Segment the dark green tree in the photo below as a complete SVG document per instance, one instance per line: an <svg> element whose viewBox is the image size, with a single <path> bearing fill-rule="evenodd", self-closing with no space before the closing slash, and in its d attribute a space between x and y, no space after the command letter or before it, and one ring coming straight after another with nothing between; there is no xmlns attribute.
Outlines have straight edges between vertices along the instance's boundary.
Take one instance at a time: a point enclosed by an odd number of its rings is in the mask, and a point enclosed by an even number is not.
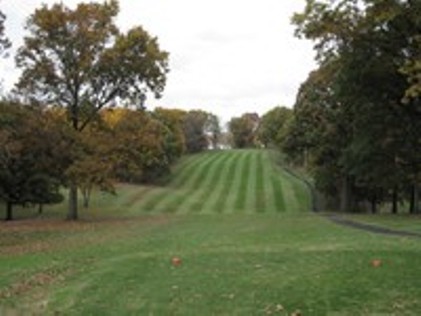
<svg viewBox="0 0 421 316"><path fill-rule="evenodd" d="M259 139L265 147L272 146L279 146L279 139L283 133L283 129L285 129L288 121L292 118L292 110L288 108L284 107L275 107L266 113L262 116L258 131L258 135Z"/></svg>

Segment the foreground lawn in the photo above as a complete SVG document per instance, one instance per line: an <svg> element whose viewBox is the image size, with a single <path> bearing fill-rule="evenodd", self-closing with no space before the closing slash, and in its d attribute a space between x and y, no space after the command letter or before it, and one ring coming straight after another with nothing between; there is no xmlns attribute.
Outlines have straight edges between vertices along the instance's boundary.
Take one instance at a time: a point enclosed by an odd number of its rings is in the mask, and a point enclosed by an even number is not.
<svg viewBox="0 0 421 316"><path fill-rule="evenodd" d="M418 315L421 311L421 245L419 240L381 236L337 226L316 215L273 214L259 215L234 214L230 215L165 215L143 216L130 220L73 223L53 222L19 222L2 225L0 265L0 301L4 311L35 312L42 314L91 315L261 315L274 313L287 315L299 309L304 315L370 315L374 314L395 315ZM175 267L170 263L173 256L181 257L182 264ZM382 265L376 268L371 265L372 259L382 259Z"/></svg>
<svg viewBox="0 0 421 316"><path fill-rule="evenodd" d="M35 210L21 209L15 213L20 220L0 224L0 315L268 315L291 315L299 310L303 315L421 315L421 239L378 235L334 224L326 218L307 212L309 204L308 193L304 185L272 164L267 152L250 150L209 153L188 157L178 165L166 186L147 186L119 185L117 197L99 193L94 195L89 209L81 209L82 220L75 223L63 221L66 205L48 206L40 217ZM419 219L402 217L400 227L410 224ZM175 257L181 258L181 265L174 266L171 260ZM373 267L372 260L380 260L380 266Z"/></svg>

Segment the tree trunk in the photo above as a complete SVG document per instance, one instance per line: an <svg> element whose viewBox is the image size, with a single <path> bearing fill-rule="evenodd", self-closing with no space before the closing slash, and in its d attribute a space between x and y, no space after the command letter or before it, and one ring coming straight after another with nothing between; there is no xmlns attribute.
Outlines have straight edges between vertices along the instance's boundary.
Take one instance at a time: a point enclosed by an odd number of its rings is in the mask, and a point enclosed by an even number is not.
<svg viewBox="0 0 421 316"><path fill-rule="evenodd" d="M8 221L9 221L13 220L13 204L11 202L7 202L6 205L6 216L5 220Z"/></svg>
<svg viewBox="0 0 421 316"><path fill-rule="evenodd" d="M43 212L43 205L41 202L38 207L38 213L40 216Z"/></svg>
<svg viewBox="0 0 421 316"><path fill-rule="evenodd" d="M415 214L420 212L419 193L418 187L415 183L411 188L410 206L409 210L410 214Z"/></svg>
<svg viewBox="0 0 421 316"><path fill-rule="evenodd" d="M91 188L87 187L82 190L83 202L83 204L84 208L88 208L89 206L90 197L91 193Z"/></svg>
<svg viewBox="0 0 421 316"><path fill-rule="evenodd" d="M343 212L347 213L352 211L353 205L352 192L350 183L350 179L348 177L344 177L342 180L341 186L340 197L340 211Z"/></svg>
<svg viewBox="0 0 421 316"><path fill-rule="evenodd" d="M392 214L397 214L398 212L398 191L397 187L394 187L392 197Z"/></svg>
<svg viewBox="0 0 421 316"><path fill-rule="evenodd" d="M376 194L373 194L371 201L371 210L372 214L377 214L377 198Z"/></svg>
<svg viewBox="0 0 421 316"><path fill-rule="evenodd" d="M69 202L68 209L67 220L77 220L78 218L78 189L76 184L72 183L70 186L69 193Z"/></svg>

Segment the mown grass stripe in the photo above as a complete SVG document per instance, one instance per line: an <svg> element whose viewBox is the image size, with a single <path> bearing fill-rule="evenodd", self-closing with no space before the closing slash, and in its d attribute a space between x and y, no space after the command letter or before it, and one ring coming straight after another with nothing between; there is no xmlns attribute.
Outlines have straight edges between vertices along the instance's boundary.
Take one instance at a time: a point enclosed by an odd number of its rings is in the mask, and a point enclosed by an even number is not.
<svg viewBox="0 0 421 316"><path fill-rule="evenodd" d="M209 171L208 177L205 181L204 185L200 188L199 193L197 197L195 202L191 204L188 210L190 212L201 212L204 206L209 203L212 199L214 193L217 189L218 180L221 178L223 167L228 159L233 155L230 153L226 153L221 155L221 159L215 162L212 167Z"/></svg>
<svg viewBox="0 0 421 316"><path fill-rule="evenodd" d="M202 154L190 155L191 158L187 158L187 163L179 168L175 168L174 172L168 185L163 187L154 187L147 196L143 200L139 207L142 211L148 213L153 212L156 207L167 199L172 197L171 191L173 187L177 187L191 175L190 171L198 165L202 164L207 160L203 158L206 154L200 153Z"/></svg>
<svg viewBox="0 0 421 316"><path fill-rule="evenodd" d="M174 193L180 189L182 190L188 188L193 180L196 176L203 169L213 160L218 158L218 156L208 152L203 154L198 154L194 161L190 167L186 168L179 173L174 175L174 179L166 189L149 201L145 208L149 212L158 212L162 204L163 205L167 205L169 201L173 199ZM185 195L180 198L185 199ZM170 208L173 208L172 204Z"/></svg>
<svg viewBox="0 0 421 316"><path fill-rule="evenodd" d="M186 213L189 211L189 207L196 197L196 196L206 179L211 176L210 171L214 163L218 161L221 157L221 154L213 151L210 155L212 156L212 159L208 160L206 164L202 165L200 169L198 169L189 185L190 186L186 186L187 191L183 198L177 206L177 213Z"/></svg>
<svg viewBox="0 0 421 316"><path fill-rule="evenodd" d="M281 173L283 177L283 181L282 192L285 200L289 201L287 202L285 210L288 212L295 212L300 209L299 200L298 202L296 191L293 184L297 180L288 173L282 169ZM301 190L301 186L298 188Z"/></svg>
<svg viewBox="0 0 421 316"><path fill-rule="evenodd" d="M256 175L255 190L255 204L256 212L265 212L266 205L265 198L265 184L264 180L263 157L264 152L260 151L258 154L257 159L255 171Z"/></svg>
<svg viewBox="0 0 421 316"><path fill-rule="evenodd" d="M249 176L247 181L248 183L247 191L245 197L245 203L243 208L241 211L248 213L256 213L256 172L257 160L260 153L260 151L254 150L253 150L250 158L249 165Z"/></svg>
<svg viewBox="0 0 421 316"><path fill-rule="evenodd" d="M145 197L147 197L150 192L154 190L152 186L140 186L137 191L130 195L127 199L123 205L124 208L130 212L128 213L134 213L138 212L140 208L139 206Z"/></svg>
<svg viewBox="0 0 421 316"><path fill-rule="evenodd" d="M245 157L241 163L240 165L241 169L240 180L238 188L237 186L236 196L235 207L234 205L235 210L243 210L246 204L248 192L250 173L250 166L251 158L253 154L251 151L247 151Z"/></svg>
<svg viewBox="0 0 421 316"><path fill-rule="evenodd" d="M277 212L285 212L286 210L284 197L281 178L280 177L278 173L274 172L271 176L272 192L273 190L274 198L275 208Z"/></svg>
<svg viewBox="0 0 421 316"><path fill-rule="evenodd" d="M186 198L186 196L190 196L194 193L194 189L190 188L182 188L178 189L175 189L172 194L173 195L171 199L160 205L160 206L156 211L160 212L164 212L171 213L175 212L179 204L183 202ZM220 160L223 160L225 156L222 154L218 155L216 161L212 160L211 161L212 166L218 164ZM209 175L213 174L213 170L209 170ZM205 184L201 184L202 188Z"/></svg>
<svg viewBox="0 0 421 316"><path fill-rule="evenodd" d="M184 184L198 166L206 162L206 160L211 158L211 156L207 153L201 153L199 154L195 154L191 156L195 158L183 168L179 169L180 170L175 170L172 180L169 184L170 186L178 188Z"/></svg>
<svg viewBox="0 0 421 316"><path fill-rule="evenodd" d="M264 183L264 187L265 195L264 193L265 203L265 208L267 212L272 213L276 213L275 196L272 186L272 176L274 172L274 171L272 167L272 160L270 159L269 152L265 150L263 153L263 171Z"/></svg>
<svg viewBox="0 0 421 316"><path fill-rule="evenodd" d="M241 159L243 159L243 155L239 152L230 152L231 158L224 171L224 176L220 181L220 189L217 193L217 197L215 202L212 208L215 213L224 213L226 210L226 204L228 196L232 196L231 192L235 191L234 190L234 186L236 177L236 173L238 173L239 167L241 163Z"/></svg>
<svg viewBox="0 0 421 316"><path fill-rule="evenodd" d="M173 182L173 184L180 183L176 186L171 184L172 189L168 199L164 200L160 205L159 210L157 207L155 211L159 211L166 213L171 213L182 212L182 208L185 204L185 202L189 197L193 188L200 183L201 179L203 173L205 173L209 166L214 160L219 158L219 155L213 152L208 152L202 155L200 163L194 165L194 167L184 171L181 175L182 181L178 180Z"/></svg>

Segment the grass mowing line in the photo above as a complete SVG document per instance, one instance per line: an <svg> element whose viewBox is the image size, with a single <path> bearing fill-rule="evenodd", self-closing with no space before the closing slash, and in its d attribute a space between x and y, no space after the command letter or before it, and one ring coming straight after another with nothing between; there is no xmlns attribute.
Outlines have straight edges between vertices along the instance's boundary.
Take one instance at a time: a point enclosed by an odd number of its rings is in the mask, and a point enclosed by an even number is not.
<svg viewBox="0 0 421 316"><path fill-rule="evenodd" d="M250 172L250 168L251 158L253 154L254 156L254 152L250 151L245 152L245 157L242 161L240 165L241 169L239 186L237 187L236 196L237 197L235 202L234 209L237 210L243 210L246 204L246 198L247 200L249 182Z"/></svg>
<svg viewBox="0 0 421 316"><path fill-rule="evenodd" d="M231 152L231 159L226 164L223 174L224 176L220 178L219 184L220 190L216 193L217 197L214 204L212 208L217 213L223 213L226 201L229 195L232 190L234 182L236 172L239 168L238 169L239 162L242 157L242 155L238 153Z"/></svg>
<svg viewBox="0 0 421 316"><path fill-rule="evenodd" d="M158 209L156 209L157 212L170 213L175 213L181 210L181 206L185 205L185 201L189 198L192 190L199 181L201 177L202 173L206 172L209 166L214 160L219 158L219 156L213 152L208 152L208 153L201 155L201 161L193 166L193 168L189 168L183 171L181 175L175 175L174 183L176 184L179 183L178 186L172 185L173 189L171 193L166 200L165 199ZM179 180L181 177L183 180L181 183Z"/></svg>
<svg viewBox="0 0 421 316"><path fill-rule="evenodd" d="M195 154L191 156L194 157L193 161L192 161L183 168L179 170L175 170L172 179L169 184L169 186L173 187L178 188L183 185L186 181L191 175L192 171L194 172L198 165L203 164L204 160L203 162L204 157L208 157L206 158L209 159L209 157L208 153L202 153L198 154Z"/></svg>
<svg viewBox="0 0 421 316"><path fill-rule="evenodd" d="M184 201L188 195L189 201L197 190L201 192L206 190L207 185L206 184L206 180L203 180L199 186L201 187L194 187L192 188L188 187L183 189L175 190L174 192L174 196L165 203L160 205L160 207L155 211L159 212L170 213L175 211L180 203L184 203L184 205L189 202L184 202ZM215 160L209 160L209 168L211 168L207 171L206 177L210 177L213 173L213 168L220 163L220 160L224 160L224 154L220 153L222 154L217 155ZM193 206L185 206L190 211Z"/></svg>
<svg viewBox="0 0 421 316"><path fill-rule="evenodd" d="M249 162L249 174L248 185L245 197L245 203L244 208L240 210L245 212L253 214L257 212L256 207L256 193L257 189L256 185L257 179L256 180L257 175L257 171L258 159L263 152L259 150L252 150L252 155Z"/></svg>
<svg viewBox="0 0 421 316"><path fill-rule="evenodd" d="M142 193L137 193L135 198L128 204L130 205L125 204L124 206L130 206L129 212L132 214L137 212L140 210L148 212L151 211L151 208L155 207L155 201L159 200L163 197L167 195L167 189L163 190L160 187L148 186L146 191L145 189ZM189 155L191 156L184 157L175 165L170 176L169 181L171 184L171 179L174 179L174 174L178 174L183 173L183 171L194 166L196 164L200 162L201 160L199 155ZM137 203L141 199L145 198L145 200L142 200L141 203Z"/></svg>
<svg viewBox="0 0 421 316"><path fill-rule="evenodd" d="M190 205L194 202L197 197L197 194L200 194L201 188L206 181L212 176L211 172L210 172L215 163L217 163L224 156L219 153L213 152L209 154L212 159L208 159L206 163L200 166L197 170L192 180L186 188L188 189L185 195L183 200L176 206L178 213L183 214L189 212Z"/></svg>
<svg viewBox="0 0 421 316"><path fill-rule="evenodd" d="M203 154L198 154L188 167L184 168L180 173L175 173L172 178L173 179L167 187L160 188L160 190L155 191L142 207L143 210L149 213L156 212L157 208L161 205L167 203L168 199L172 199L174 189L182 185L183 181L187 181L196 173L198 168L208 163L208 162L212 157L211 155ZM205 159L204 156L208 156ZM193 173L192 175L191 170Z"/></svg>
<svg viewBox="0 0 421 316"><path fill-rule="evenodd" d="M149 196L149 194L153 192L155 188L152 186L148 186L143 189L144 190L139 190L139 192L132 197L130 197L130 200L123 206L126 207L129 214L133 214L142 213L143 209L142 207L143 199L144 199Z"/></svg>
<svg viewBox="0 0 421 316"><path fill-rule="evenodd" d="M261 213L261 212L265 212L266 206L266 194L264 177L263 156L266 153L262 151L258 154L257 158L256 167L255 174L256 172L255 193L255 204L256 212Z"/></svg>
<svg viewBox="0 0 421 316"><path fill-rule="evenodd" d="M199 190L196 199L196 201L189 206L189 212L196 212L194 213L202 212L204 205L208 204L212 199L214 194L217 190L218 185L218 181L221 177L222 171L224 166L228 160L232 157L232 153L225 153L221 155L221 159L213 163L213 165L209 171L209 175Z"/></svg>
<svg viewBox="0 0 421 316"><path fill-rule="evenodd" d="M270 177L270 178L272 189L272 190L274 197L275 210L278 212L285 212L286 208L283 191L283 184L281 178L281 176L274 172L273 171ZM280 172L277 169L276 172Z"/></svg>
<svg viewBox="0 0 421 316"><path fill-rule="evenodd" d="M182 172L185 169L191 165L193 161L197 160L197 156L195 155L190 155L186 156L183 156L173 167L171 171L172 174L177 173L177 174Z"/></svg>
<svg viewBox="0 0 421 316"><path fill-rule="evenodd" d="M282 169L282 175L284 178L282 189L283 194L285 199L289 201L286 210L288 212L293 212L308 211L307 202L308 197L306 197L306 188L304 183L302 183L296 178L287 172Z"/></svg>
<svg viewBox="0 0 421 316"><path fill-rule="evenodd" d="M275 199L275 192L273 191L272 184L272 177L274 173L272 160L270 159L269 152L264 150L262 163L263 165L263 172L264 186L264 190L265 208L267 212L272 213L276 213L277 211Z"/></svg>

